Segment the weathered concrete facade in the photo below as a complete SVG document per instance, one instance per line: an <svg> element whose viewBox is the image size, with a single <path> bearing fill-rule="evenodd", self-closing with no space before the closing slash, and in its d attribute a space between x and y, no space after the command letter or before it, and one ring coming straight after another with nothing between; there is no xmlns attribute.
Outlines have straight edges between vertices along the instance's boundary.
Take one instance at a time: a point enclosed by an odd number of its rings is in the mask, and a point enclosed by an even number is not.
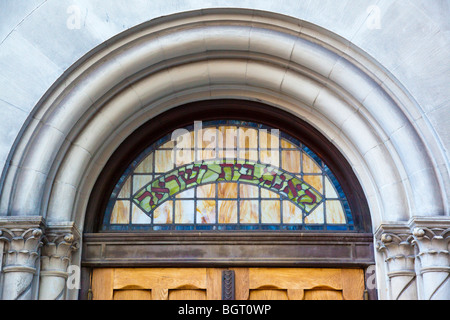
<svg viewBox="0 0 450 320"><path fill-rule="evenodd" d="M0 249L4 252L2 270L2 299L76 299L77 290L66 292L67 265L80 263L79 244L83 230L86 205L96 178L113 152L132 131L163 111L188 102L211 99L234 98L260 101L287 111L311 124L332 141L354 168L369 204L377 252L378 291L381 299L450 299L448 168L449 69L446 65L450 52L448 2L439 1L427 6L426 1L379 1L373 2L349 1L308 1L275 3L250 1L246 10L239 3L218 1L213 5L197 1L186 4L132 1L123 6L90 1L52 1L6 2L1 9L2 25L0 52L0 111L5 122L1 129L0 159L3 169L0 205Z"/></svg>

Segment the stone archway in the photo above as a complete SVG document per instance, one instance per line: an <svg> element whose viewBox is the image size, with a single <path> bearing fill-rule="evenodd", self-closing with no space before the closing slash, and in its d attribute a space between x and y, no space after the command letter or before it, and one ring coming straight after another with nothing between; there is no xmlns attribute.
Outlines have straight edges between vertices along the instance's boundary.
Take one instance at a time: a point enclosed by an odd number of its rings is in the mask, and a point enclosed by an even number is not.
<svg viewBox="0 0 450 320"><path fill-rule="evenodd" d="M409 116L414 104L390 75L351 43L319 27L286 16L243 10L229 12L225 9L184 13L152 20L120 34L84 57L54 84L36 107L21 135L12 157L12 164L6 173L1 202L1 212L29 228L42 229L47 234L78 234L83 225L87 203L96 178L111 155L124 139L143 123L174 106L200 100L230 98L260 101L287 111L311 124L335 145L353 167L368 200L374 227L381 226L384 221L407 221L414 217L442 216L445 212L441 183L427 149ZM17 298L24 288L4 287L4 298ZM33 266L28 270L13 270L4 277L20 276L20 271L28 276ZM59 279L62 274L40 272L42 276ZM421 227L417 219L409 224ZM41 289L42 298L50 296ZM32 287L28 279L25 288Z"/></svg>

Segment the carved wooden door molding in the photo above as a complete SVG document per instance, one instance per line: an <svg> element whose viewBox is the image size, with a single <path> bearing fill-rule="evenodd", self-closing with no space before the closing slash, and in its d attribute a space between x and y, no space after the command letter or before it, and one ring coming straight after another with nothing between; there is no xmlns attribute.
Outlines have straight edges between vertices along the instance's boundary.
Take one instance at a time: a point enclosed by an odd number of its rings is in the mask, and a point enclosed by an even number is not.
<svg viewBox="0 0 450 320"><path fill-rule="evenodd" d="M93 271L92 283L93 299L98 300L218 300L225 299L248 300L363 300L364 288L364 274L362 269L310 268L100 268Z"/></svg>

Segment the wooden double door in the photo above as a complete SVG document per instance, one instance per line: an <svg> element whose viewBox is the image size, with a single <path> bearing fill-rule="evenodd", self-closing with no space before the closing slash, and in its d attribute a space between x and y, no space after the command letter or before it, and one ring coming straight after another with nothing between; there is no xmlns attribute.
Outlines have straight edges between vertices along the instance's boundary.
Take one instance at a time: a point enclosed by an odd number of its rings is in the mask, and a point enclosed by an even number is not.
<svg viewBox="0 0 450 320"><path fill-rule="evenodd" d="M100 268L93 271L92 280L92 286L93 298L97 300L220 300L225 299L248 300L363 300L364 288L364 274L362 269L302 268Z"/></svg>

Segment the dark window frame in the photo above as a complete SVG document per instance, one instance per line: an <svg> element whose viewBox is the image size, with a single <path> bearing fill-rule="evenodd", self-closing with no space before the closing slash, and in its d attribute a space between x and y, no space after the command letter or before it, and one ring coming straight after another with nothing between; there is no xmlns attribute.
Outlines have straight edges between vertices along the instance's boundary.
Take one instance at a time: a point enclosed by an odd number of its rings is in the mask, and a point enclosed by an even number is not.
<svg viewBox="0 0 450 320"><path fill-rule="evenodd" d="M255 101L227 99L229 100L211 100L195 102L176 107L157 116L138 128L121 144L110 158L96 181L89 200L85 219L82 264L89 267L114 266L199 266L213 265L256 266L342 266L366 267L374 263L372 228L368 204L361 186L351 166L334 145L313 126L286 111ZM175 129L191 125L196 121L222 120L231 119L257 122L280 130L299 140L325 161L340 183L346 196L353 215L355 230L350 233L330 231L286 232L271 231L265 232L217 232L208 235L207 232L174 231L170 232L129 232L125 233L109 232L99 232L106 207L116 183L130 163L151 143L163 137Z"/></svg>

